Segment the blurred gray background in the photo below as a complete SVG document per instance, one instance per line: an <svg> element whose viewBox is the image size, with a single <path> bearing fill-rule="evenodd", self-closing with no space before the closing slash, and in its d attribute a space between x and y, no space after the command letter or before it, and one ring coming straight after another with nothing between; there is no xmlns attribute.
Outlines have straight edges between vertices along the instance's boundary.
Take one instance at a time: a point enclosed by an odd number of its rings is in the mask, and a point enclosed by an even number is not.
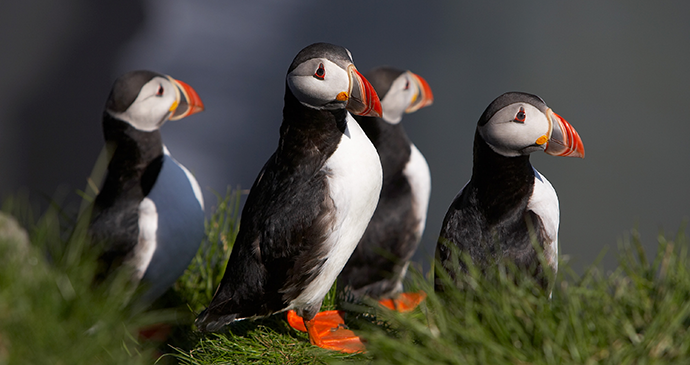
<svg viewBox="0 0 690 365"><path fill-rule="evenodd" d="M28 189L33 198L44 201L61 189L76 200L75 190L82 189L102 146L101 112L114 78L131 69L153 69L187 82L197 90L207 107L205 112L163 127L163 138L173 155L195 173L205 193L207 208L215 205L214 191L223 193L228 185L248 189L265 161L276 148L282 109L285 73L296 52L312 42L325 41L349 47L360 72L385 63L417 73L427 79L435 95L435 105L403 118L409 135L426 157L431 168L433 187L426 232L416 261L426 263L433 252L441 222L451 200L470 177L475 124L488 103L505 91L525 91L537 94L579 131L587 152L584 160L534 154L531 162L553 183L561 202L560 248L578 270L592 263L605 246L613 248L637 227L649 252L654 252L658 232L674 235L690 215L690 4L686 1L653 2L635 1L520 2L510 1L351 1L347 2L295 1L150 0L146 1L29 1L6 3L0 15L0 101L0 198ZM612 269L615 258L611 249L604 263Z"/></svg>

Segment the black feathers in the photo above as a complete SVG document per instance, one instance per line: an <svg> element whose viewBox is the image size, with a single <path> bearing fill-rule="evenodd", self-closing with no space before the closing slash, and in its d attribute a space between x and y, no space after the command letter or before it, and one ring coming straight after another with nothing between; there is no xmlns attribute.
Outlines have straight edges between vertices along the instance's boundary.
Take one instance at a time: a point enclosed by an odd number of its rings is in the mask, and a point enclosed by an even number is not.
<svg viewBox="0 0 690 365"><path fill-rule="evenodd" d="M340 66L344 69L346 69L348 65L352 63L352 60L349 52L346 48L328 43L315 43L308 46L303 49L296 55L286 73L289 73L302 63L313 58L326 58Z"/></svg>
<svg viewBox="0 0 690 365"><path fill-rule="evenodd" d="M477 132L475 136L473 173L470 181L452 203L444 219L437 247L436 258L452 278L462 274L455 271L459 267L463 272L465 267L463 260L452 252L457 249L457 253L466 254L478 268L487 269L502 263L511 262L521 269L532 274L546 287L547 280L539 263L532 241L543 243L546 239L541 219L533 212L527 209L534 187L535 172L529 161L529 155L514 157L505 157L493 151ZM438 291L442 289L441 283L437 280L436 287Z"/></svg>
<svg viewBox="0 0 690 365"><path fill-rule="evenodd" d="M383 100L387 94L391 87L393 82L405 71L394 68L387 66L381 66L373 69L367 72L365 76L372 85L377 92L380 99Z"/></svg>
<svg viewBox="0 0 690 365"><path fill-rule="evenodd" d="M114 151L108 166L105 182L94 203L90 232L95 242L104 244L105 250L101 258L103 267L102 274L106 274L119 266L132 255L132 251L138 240L138 206L154 185L161 168L163 153L163 147L159 131L147 132L141 131L124 122L111 117L109 113L104 112L103 127L106 142Z"/></svg>
<svg viewBox="0 0 690 365"><path fill-rule="evenodd" d="M539 96L521 92L507 92L496 98L485 110L479 120L478 125L481 126L486 124L497 111L508 105L518 102L525 102L535 106L541 111L545 113L547 108L546 104Z"/></svg>
<svg viewBox="0 0 690 365"><path fill-rule="evenodd" d="M321 244L333 223L334 205L328 194L326 161L334 152L343 134L347 112L343 109L329 111L310 108L301 104L287 88L278 148L265 165L253 185L242 212L241 226L222 281L213 301L197 320L197 326L203 331L213 331L236 319L257 316L264 316L285 309L317 275L326 258ZM304 316L308 319L316 314L320 306L320 301L309 308L304 308Z"/></svg>
<svg viewBox="0 0 690 365"><path fill-rule="evenodd" d="M142 87L150 80L157 76L163 77L165 76L155 72L143 70L128 72L120 76L115 82L106 103L106 109L113 112L118 113L126 111L131 105L137 97Z"/></svg>

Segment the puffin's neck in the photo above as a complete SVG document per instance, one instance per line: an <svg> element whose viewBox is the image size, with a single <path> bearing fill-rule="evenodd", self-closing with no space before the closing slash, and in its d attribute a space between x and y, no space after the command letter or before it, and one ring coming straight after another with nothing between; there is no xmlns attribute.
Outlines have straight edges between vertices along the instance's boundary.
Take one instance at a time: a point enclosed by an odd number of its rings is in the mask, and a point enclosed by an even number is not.
<svg viewBox="0 0 690 365"><path fill-rule="evenodd" d="M409 159L411 152L411 142L406 133L401 123L393 124L387 122L381 118L375 117L366 117L356 116L355 118L359 124L376 148L379 154L384 174L384 185L387 178L395 174L403 171Z"/></svg>
<svg viewBox="0 0 690 365"><path fill-rule="evenodd" d="M283 120L280 130L280 139L277 154L283 163L305 164L304 159L321 161L313 166L321 166L335 151L347 127L347 113L346 109L321 110L308 107L299 102L286 85L285 99L283 113Z"/></svg>
<svg viewBox="0 0 690 365"><path fill-rule="evenodd" d="M499 219L513 209L523 208L528 202L534 187L534 171L529 161L529 155L510 157L503 156L495 152L483 139L478 132L475 133L474 146L473 170L471 184L479 200L481 208L490 220Z"/></svg>
<svg viewBox="0 0 690 365"><path fill-rule="evenodd" d="M160 171L162 165L163 147L160 131L156 130L151 132L140 131L125 122L112 117L109 113L104 112L103 121L103 129L106 145L112 154L107 171L107 176L99 197L102 204L123 194L147 196L150 191Z"/></svg>

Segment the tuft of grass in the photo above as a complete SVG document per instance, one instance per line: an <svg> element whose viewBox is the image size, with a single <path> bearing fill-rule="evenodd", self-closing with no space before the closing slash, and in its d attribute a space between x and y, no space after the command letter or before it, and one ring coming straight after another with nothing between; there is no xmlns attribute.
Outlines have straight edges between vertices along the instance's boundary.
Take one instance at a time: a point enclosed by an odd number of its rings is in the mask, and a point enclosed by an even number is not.
<svg viewBox="0 0 690 365"><path fill-rule="evenodd" d="M219 364L316 364L337 363L398 364L554 364L687 363L690 359L690 279L689 241L682 230L672 239L659 234L657 254L648 258L636 233L617 247L618 267L609 273L600 269L599 259L580 276L562 261L550 298L534 280L516 280L519 274L509 268L486 274L470 266L470 274L457 278L457 288L446 276L446 291L434 294L432 279L412 270L407 290L425 290L429 296L415 312L403 314L371 306L349 306L348 324L367 341L367 354L348 355L312 347L306 335L289 328L282 313L264 319L240 321L228 326L225 333L202 335L195 332L190 318L180 321L178 312L151 309L134 313L126 304L133 290L126 275L117 275L101 287L92 286L96 254L87 244L83 222L72 220L53 202L43 215L33 215L31 205L22 197L4 200L2 211L12 214L26 230L6 215L0 214L0 364L137 364L142 363ZM208 305L224 271L239 225L240 190L228 190L206 224L207 237L189 268L171 291L184 309L184 316L191 318ZM158 322L176 323L186 341L183 346L175 338L167 340L167 355L161 359L155 343L140 341L136 330ZM323 303L322 310L337 308L334 288Z"/></svg>
<svg viewBox="0 0 690 365"><path fill-rule="evenodd" d="M311 345L306 334L296 331L290 327L285 320L284 315L280 314L254 321L245 320L237 322L229 326L227 332L207 335L200 339L195 348L190 351L179 350L175 356L179 363L189 365L222 364L324 364L335 361L360 361L365 355L357 354L345 354L322 349Z"/></svg>
<svg viewBox="0 0 690 365"><path fill-rule="evenodd" d="M416 284L430 294L423 306L424 317L387 312L381 314L391 328L367 326L361 334L369 341L367 348L373 364L561 364L682 363L690 359L690 281L687 238L681 232L671 241L660 235L657 254L651 262L647 258L638 237L619 245L619 268L605 276L594 264L583 276L578 276L566 265L561 265L551 300L541 291L537 283L530 280L516 281L499 272L496 276L481 275L475 270L460 279L460 290L451 286L442 294L433 293L431 281L417 275Z"/></svg>
<svg viewBox="0 0 690 365"><path fill-rule="evenodd" d="M132 313L123 309L131 291L128 278L122 275L112 278L108 284L97 288L91 284L96 268L96 254L87 242L84 231L75 230L68 235L64 228L64 213L53 203L45 213L37 217L30 213L31 208L25 197L7 198L2 205L4 213L0 213L0 294L0 364L149 364L155 359L153 349L142 345L135 336L136 329L164 318L160 313ZM13 216L18 217L26 229L22 228Z"/></svg>
<svg viewBox="0 0 690 365"><path fill-rule="evenodd" d="M690 358L690 279L687 237L679 233L674 239L658 236L659 250L652 260L647 259L638 235L618 246L619 268L606 274L598 267L603 255L580 277L563 261L554 284L551 298L534 280L516 280L519 274L509 267L488 275L470 267L470 274L460 278L457 287L445 277L447 290L440 294L434 293L432 279L413 272L407 290L425 290L428 296L417 311L405 314L364 306L350 306L351 314L348 322L367 342L367 354L346 355L310 346L307 335L290 329L281 313L262 320L237 322L227 327L226 333L199 336L191 349L175 348L174 359L183 364L245 363L250 364L278 363L287 364L358 362L377 364L425 364L436 363L459 364L513 364L678 363ZM333 288L324 301L322 310L337 308ZM210 299L210 294L202 304L192 302L189 307L203 309ZM215 290L223 269L214 269L218 276L209 292ZM209 227L220 226L211 220ZM230 252L224 252L224 262Z"/></svg>

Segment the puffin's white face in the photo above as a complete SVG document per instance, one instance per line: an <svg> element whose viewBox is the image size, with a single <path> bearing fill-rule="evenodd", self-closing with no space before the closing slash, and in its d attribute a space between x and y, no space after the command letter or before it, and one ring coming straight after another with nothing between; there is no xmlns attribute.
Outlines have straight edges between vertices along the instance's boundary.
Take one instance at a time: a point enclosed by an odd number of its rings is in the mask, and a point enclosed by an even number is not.
<svg viewBox="0 0 690 365"><path fill-rule="evenodd" d="M552 125L551 118L531 104L524 102L516 102L505 107L496 112L486 124L478 127L479 134L495 152L508 157L526 155L535 151L544 151L551 135Z"/></svg>
<svg viewBox="0 0 690 365"><path fill-rule="evenodd" d="M310 108L321 110L330 110L345 109L354 115L373 116L380 116L382 112L380 101L373 87L366 78L359 73L352 62L351 53L346 48L326 43L314 43L301 50L295 57L286 76L287 92L291 93L301 104Z"/></svg>
<svg viewBox="0 0 690 365"><path fill-rule="evenodd" d="M159 129L173 114L176 110L180 99L179 90L175 87L170 79L165 77L157 76L148 81L141 89L133 103L123 112L118 113L108 110L112 116L128 123L138 130L150 132Z"/></svg>
<svg viewBox="0 0 690 365"><path fill-rule="evenodd" d="M383 99L381 101L383 113L383 119L389 123L396 124L400 122L404 113L415 97L419 96L420 90L411 73L408 71L403 73L391 84L390 88Z"/></svg>
<svg viewBox="0 0 690 365"><path fill-rule="evenodd" d="M325 58L313 58L304 62L298 66L287 75L287 82L290 89L297 99L303 104L310 107L318 109L331 109L344 108L348 99L348 95L350 86L350 79L348 71L342 68L333 62Z"/></svg>
<svg viewBox="0 0 690 365"><path fill-rule="evenodd" d="M433 95L427 82L419 76L409 71L404 72L394 80L381 103L384 114L382 118L387 122L391 124L396 124L400 122L404 113L411 113L423 107L430 106L433 102Z"/></svg>

